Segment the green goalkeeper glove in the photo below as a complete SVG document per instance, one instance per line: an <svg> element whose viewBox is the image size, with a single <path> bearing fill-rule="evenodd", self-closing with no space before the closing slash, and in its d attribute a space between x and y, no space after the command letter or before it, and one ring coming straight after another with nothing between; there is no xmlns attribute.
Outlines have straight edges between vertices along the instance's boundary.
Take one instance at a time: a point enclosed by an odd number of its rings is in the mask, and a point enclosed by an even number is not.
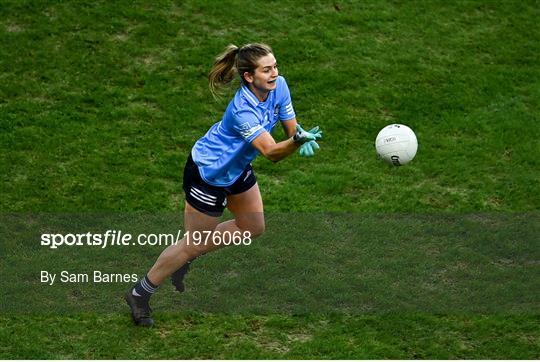
<svg viewBox="0 0 540 362"><path fill-rule="evenodd" d="M316 150L320 149L320 147L317 143L317 142L313 140L305 143L301 145L299 149L299 153L301 156L310 157L314 155Z"/></svg>
<svg viewBox="0 0 540 362"><path fill-rule="evenodd" d="M322 138L322 131L319 130L319 126L317 126L308 131L303 130L301 126L297 124L297 134L304 135L306 140L302 144L299 149L299 153L301 156L310 157L314 155L316 150L320 149L320 147L315 140Z"/></svg>
<svg viewBox="0 0 540 362"><path fill-rule="evenodd" d="M319 127L318 126L313 128L309 131L305 131L298 123L296 126L296 132L294 136L293 137L293 142L303 144L309 141L314 141L317 139L322 137L322 131L319 131Z"/></svg>

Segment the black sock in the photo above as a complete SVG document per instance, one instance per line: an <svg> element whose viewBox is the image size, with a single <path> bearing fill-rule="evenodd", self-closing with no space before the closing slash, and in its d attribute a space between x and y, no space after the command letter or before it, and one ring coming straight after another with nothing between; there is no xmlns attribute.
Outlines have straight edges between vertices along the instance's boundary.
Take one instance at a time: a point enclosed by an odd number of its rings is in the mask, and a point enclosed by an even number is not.
<svg viewBox="0 0 540 362"><path fill-rule="evenodd" d="M154 285L148 278L146 275L145 277L136 283L132 290L132 295L136 297L142 298L143 300L148 301L153 294L157 291L158 286Z"/></svg>

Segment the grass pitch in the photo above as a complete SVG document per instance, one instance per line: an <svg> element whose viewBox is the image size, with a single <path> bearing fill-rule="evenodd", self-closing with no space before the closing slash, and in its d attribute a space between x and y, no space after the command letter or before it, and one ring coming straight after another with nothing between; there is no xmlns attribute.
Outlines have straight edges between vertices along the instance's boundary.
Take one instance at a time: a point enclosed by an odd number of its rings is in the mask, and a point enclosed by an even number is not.
<svg viewBox="0 0 540 362"><path fill-rule="evenodd" d="M308 126L320 125L325 133L320 152L310 160L296 155L276 165L259 157L254 163L267 213L314 216L320 225L296 224L291 216L286 230L270 231L251 249L242 249L240 253L256 265L273 265L276 272L294 271L290 278L280 273L282 286L307 285L319 276L321 296L346 291L348 284L324 278L324 268L366 273L357 279L379 291L402 291L389 279L393 275L416 275L425 290L451 290L453 277L477 275L479 270L491 270L502 288L493 291L494 301L510 301L506 308L477 311L457 308L442 312L424 307L373 312L351 309L318 314L314 307L302 313L274 310L244 313L221 311L165 310L174 304L165 289L156 297L158 326L150 331L133 328L119 297L107 299L111 307L56 314L34 301L25 287L35 287L38 295L47 291L26 268L96 267L91 255L49 253L32 237L15 244L12 225L2 224L2 290L10 290L0 298L0 358L413 358L537 359L540 355L538 294L528 287L538 280L538 214L540 189L538 181L540 71L537 61L540 11L535 1L387 1L281 2L277 3L229 2L66 2L4 1L0 7L0 163L2 220L11 220L12 215L91 213L170 212L182 211L181 170L192 144L221 116L227 101L214 102L208 90L206 76L214 58L228 43L267 42L273 46L282 73L288 80L299 121ZM416 133L420 144L416 159L404 168L389 168L376 159L373 144L377 132L388 123L407 123ZM392 234L396 244L378 242L385 221L402 214L414 220L417 214L465 221L470 216L507 221L505 228L488 230L486 239L455 224L425 229L416 240L402 237L417 234L411 223ZM246 267L231 248L202 260L191 276L192 296L202 292L197 286L210 281L217 288L201 295L217 298L231 285L251 275L233 273ZM106 252L105 257L142 274L160 249ZM358 219L363 215L380 221L347 230L323 222L329 219L317 216L328 212ZM18 312L14 298L25 297L34 312ZM101 288L71 290L71 302ZM298 301L304 294L285 288L284 299ZM351 248L325 249L332 242L350 242ZM325 235L307 239L311 225ZM227 274L205 274L229 264ZM416 245L422 252L421 257L406 247ZM396 296L389 293L385 303L391 304ZM117 284L119 296L128 285ZM362 295L369 302L369 288ZM450 264L447 260L470 262ZM471 305L485 305L473 299Z"/></svg>

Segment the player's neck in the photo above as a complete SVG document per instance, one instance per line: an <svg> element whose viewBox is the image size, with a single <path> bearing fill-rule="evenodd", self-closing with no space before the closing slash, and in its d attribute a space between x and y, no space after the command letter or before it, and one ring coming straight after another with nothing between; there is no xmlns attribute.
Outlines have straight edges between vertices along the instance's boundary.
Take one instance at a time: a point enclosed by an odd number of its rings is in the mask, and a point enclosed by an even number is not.
<svg viewBox="0 0 540 362"><path fill-rule="evenodd" d="M256 97L260 102L264 102L267 99L270 92L271 91L261 90L260 90L256 88L251 84L250 85L249 83L248 88Z"/></svg>

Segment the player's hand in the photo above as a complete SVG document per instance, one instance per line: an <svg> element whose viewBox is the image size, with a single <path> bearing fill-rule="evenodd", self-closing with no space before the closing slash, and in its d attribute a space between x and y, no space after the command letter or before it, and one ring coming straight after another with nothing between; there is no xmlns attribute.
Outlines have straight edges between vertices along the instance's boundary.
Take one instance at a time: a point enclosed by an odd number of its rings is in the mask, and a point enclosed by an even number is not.
<svg viewBox="0 0 540 362"><path fill-rule="evenodd" d="M316 150L320 149L320 147L315 140L311 140L301 145L299 149L299 154L302 156L306 157L310 157L314 155Z"/></svg>
<svg viewBox="0 0 540 362"><path fill-rule="evenodd" d="M303 144L309 141L314 141L322 137L322 131L319 131L319 127L318 126L313 128L309 131L305 131L298 123L296 126L296 133L293 137L293 142Z"/></svg>

